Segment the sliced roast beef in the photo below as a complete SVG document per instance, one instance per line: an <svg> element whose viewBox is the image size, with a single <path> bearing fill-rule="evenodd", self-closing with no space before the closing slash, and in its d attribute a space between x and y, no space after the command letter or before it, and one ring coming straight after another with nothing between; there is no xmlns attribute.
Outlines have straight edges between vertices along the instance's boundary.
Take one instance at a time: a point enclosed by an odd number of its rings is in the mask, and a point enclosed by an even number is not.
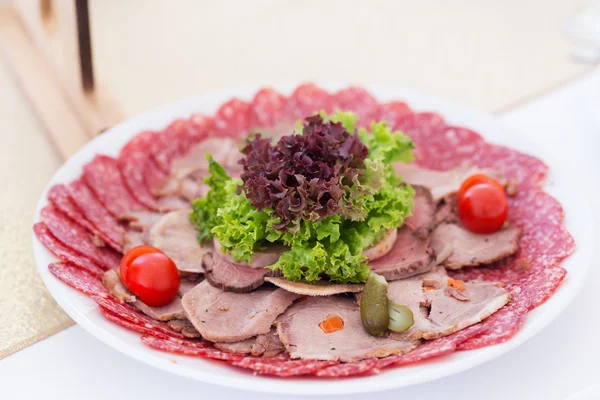
<svg viewBox="0 0 600 400"><path fill-rule="evenodd" d="M234 292L243 293L251 291L255 289L263 284L266 276L274 272L266 268L253 268L246 266L231 263L215 255L216 252L205 254L203 261L206 280L213 286L220 289Z"/></svg>
<svg viewBox="0 0 600 400"><path fill-rule="evenodd" d="M362 325L359 307L352 298L344 296L330 296L326 297L311 297L305 301L299 302L290 307L276 321L277 331L288 352L292 358L327 360L337 360L348 362L377 357L385 357L389 355L406 353L416 347L419 342L408 338L375 337L368 334L364 329ZM343 320L343 329L330 333L326 333L319 327L322 322L336 315Z"/></svg>
<svg viewBox="0 0 600 400"><path fill-rule="evenodd" d="M460 221L458 214L457 197L455 193L444 198L438 202L435 215L435 226L437 226L444 223L451 224L459 223Z"/></svg>
<svg viewBox="0 0 600 400"><path fill-rule="evenodd" d="M197 240L197 234L189 219L190 210L180 210L167 213L157 222L153 225L149 232L149 244L160 249L174 261L179 271L194 273L203 273L204 269L202 263L202 257L212 249L208 246L199 244Z"/></svg>
<svg viewBox="0 0 600 400"><path fill-rule="evenodd" d="M397 229L392 229L381 241L372 246L365 250L364 250L363 254L369 261L373 261L378 259L384 256L389 253L392 249L397 239Z"/></svg>
<svg viewBox="0 0 600 400"><path fill-rule="evenodd" d="M413 233L413 234L422 239L427 239L434 227L436 210L430 190L422 186L414 185L415 192L414 203L412 211L412 215L405 220L404 223Z"/></svg>
<svg viewBox="0 0 600 400"><path fill-rule="evenodd" d="M501 285L491 282L469 282L455 281L449 278L443 268L436 268L430 272L410 278L389 283L388 290L388 296L390 300L397 304L403 305L411 309L415 322L409 330L401 334L392 334L404 338L408 336L414 339L432 339L451 334L483 320L501 308L510 301L510 295Z"/></svg>
<svg viewBox="0 0 600 400"><path fill-rule="evenodd" d="M266 277L264 280L290 292L302 295L311 296L327 296L344 293L355 293L363 291L364 285L360 284L338 284L322 281L316 283L296 282L290 281L284 278L278 277Z"/></svg>
<svg viewBox="0 0 600 400"><path fill-rule="evenodd" d="M437 227L432 234L431 239L431 245L439 256L437 262L442 263L447 268L452 269L456 269L464 267L471 267L496 261L513 254L518 250L518 244L520 236L520 229L513 227L506 227L501 230L491 234L475 234L456 224L442 224Z"/></svg>
<svg viewBox="0 0 600 400"><path fill-rule="evenodd" d="M140 231L144 231L149 229L157 222L161 219L164 214L158 212L150 211L131 211L119 216L120 221L125 221L129 223L129 228Z"/></svg>
<svg viewBox="0 0 600 400"><path fill-rule="evenodd" d="M177 296L172 302L165 306L159 307L151 307L137 299L123 284L117 271L113 270L109 270L105 272L102 282L112 295L121 300L130 303L145 314L154 319L162 321L167 321L173 319L181 319L185 317L181 303L181 297Z"/></svg>
<svg viewBox="0 0 600 400"><path fill-rule="evenodd" d="M200 283L200 281L192 281L185 279L181 279L180 284L178 291L178 295L181 296L193 289L196 285Z"/></svg>
<svg viewBox="0 0 600 400"><path fill-rule="evenodd" d="M126 253L133 248L145 244L144 238L144 234L142 232L134 230L127 230L122 237L122 243L123 252Z"/></svg>
<svg viewBox="0 0 600 400"><path fill-rule="evenodd" d="M383 276L389 281L394 280L401 279L425 272L430 270L435 257L435 252L429 245L428 241L416 237L408 227L404 226L398 230L398 236L393 248L387 255L369 264L372 270Z"/></svg>
<svg viewBox="0 0 600 400"><path fill-rule="evenodd" d="M266 358L272 357L285 350L285 347L279 338L275 330L273 329L268 334L260 335L243 341L230 343L214 343L215 347L225 352L239 354L250 354L254 356L262 356Z"/></svg>
<svg viewBox="0 0 600 400"><path fill-rule="evenodd" d="M125 302L131 303L135 303L137 299L123 284L117 271L112 269L105 272L102 279L103 284L109 291L113 296Z"/></svg>
<svg viewBox="0 0 600 400"><path fill-rule="evenodd" d="M255 268L263 268L275 264L279 259L282 253L290 249L283 246L276 246L270 247L260 252L256 252L252 255L251 262L248 264L238 263L234 261L232 256L223 252L220 242L215 238L213 241L215 251L215 255L224 260L230 263Z"/></svg>
<svg viewBox="0 0 600 400"><path fill-rule="evenodd" d="M394 164L394 167L399 176L407 183L414 185L419 185L428 188L431 192L434 202L437 202L450 194L457 192L465 178L477 173L482 173L494 178L502 182L504 181L501 174L497 170L486 168L482 169L470 164L465 164L449 170L444 171L432 170L416 166L416 165L399 162Z"/></svg>
<svg viewBox="0 0 600 400"><path fill-rule="evenodd" d="M300 296L281 289L274 289L262 288L249 293L241 293L225 292L210 285L208 281L204 281L183 296L182 303L187 316L194 326L206 340L222 343L237 342L268 333L276 318L282 313Z"/></svg>

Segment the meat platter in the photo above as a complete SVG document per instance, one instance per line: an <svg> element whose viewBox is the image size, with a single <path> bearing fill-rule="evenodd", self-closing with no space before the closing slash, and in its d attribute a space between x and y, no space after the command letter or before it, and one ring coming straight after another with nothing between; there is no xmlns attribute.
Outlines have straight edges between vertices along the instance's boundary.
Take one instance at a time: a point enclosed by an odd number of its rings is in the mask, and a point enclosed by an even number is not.
<svg viewBox="0 0 600 400"><path fill-rule="evenodd" d="M547 157L534 157L535 148L516 135L506 134L494 118L443 101L401 91L307 85L210 95L154 110L119 125L87 145L58 171L40 202L34 228L34 249L41 275L56 300L83 327L121 351L158 367L200 380L249 389L292 393L357 392L404 386L454 373L492 358L521 343L548 323L576 292L588 265L590 228L585 222L587 206L582 197L569 195L569 179L558 179L568 168L553 166ZM547 186L549 165L554 186Z"/></svg>

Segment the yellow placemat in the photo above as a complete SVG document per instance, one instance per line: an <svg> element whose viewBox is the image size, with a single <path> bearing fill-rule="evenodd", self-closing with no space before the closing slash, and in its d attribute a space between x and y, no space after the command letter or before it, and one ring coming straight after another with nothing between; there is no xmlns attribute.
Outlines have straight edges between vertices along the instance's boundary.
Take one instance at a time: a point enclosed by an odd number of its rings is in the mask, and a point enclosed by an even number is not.
<svg viewBox="0 0 600 400"><path fill-rule="evenodd" d="M4 61L0 57L0 276L0 360L10 354L34 343L72 324L71 320L52 299L39 277L33 258L31 245L32 237L32 223L35 206L45 186L60 162L44 133L43 128L36 120L34 115L19 89L15 84Z"/></svg>

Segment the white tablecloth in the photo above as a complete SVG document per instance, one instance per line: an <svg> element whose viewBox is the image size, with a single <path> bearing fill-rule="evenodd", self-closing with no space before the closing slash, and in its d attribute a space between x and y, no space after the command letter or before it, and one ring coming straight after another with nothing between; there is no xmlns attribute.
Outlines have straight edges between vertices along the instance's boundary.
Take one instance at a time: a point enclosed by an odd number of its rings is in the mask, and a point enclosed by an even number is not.
<svg viewBox="0 0 600 400"><path fill-rule="evenodd" d="M600 271L595 264L582 291L562 315L544 331L512 352L472 370L426 384L375 395L379 400L395 399L487 399L563 399L597 382L600 375L600 326L598 292ZM174 376L134 361L103 344L75 326L11 356L0 362L0 399L38 398L51 399L142 399L146 400L174 398L249 399L279 399L283 397L227 389ZM593 88L590 77L586 77L506 114L501 118L511 127L527 136L555 159L568 163L579 163L582 172L590 175L590 186L582 189L589 198L593 206L600 206L598 183L600 128L590 115L591 107L587 100ZM356 395L344 399L373 398L374 395ZM600 219L596 214L595 225L600 228Z"/></svg>

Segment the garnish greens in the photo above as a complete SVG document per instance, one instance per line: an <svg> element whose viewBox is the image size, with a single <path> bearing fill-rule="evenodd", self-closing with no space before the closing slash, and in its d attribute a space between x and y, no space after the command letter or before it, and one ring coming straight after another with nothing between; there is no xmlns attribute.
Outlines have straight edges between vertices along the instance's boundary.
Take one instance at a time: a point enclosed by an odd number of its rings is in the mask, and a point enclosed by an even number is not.
<svg viewBox="0 0 600 400"><path fill-rule="evenodd" d="M242 149L244 171L240 179L231 178L221 166L208 155L210 176L204 180L211 187L206 196L195 200L190 218L198 233L198 240L203 241L216 236L223 249L239 262L250 262L253 253L275 243L290 247L270 269L280 270L288 280L313 282L323 279L341 283L364 282L370 273L363 251L383 238L389 230L399 227L410 214L413 204L414 190L397 176L391 163L399 161L408 162L412 160L411 150L415 147L410 138L400 132L392 132L385 122L372 122L370 132L363 128L356 129L357 118L353 113L338 112L330 117L324 114L309 117L296 130L294 134L283 137L274 143L258 134Z"/></svg>

